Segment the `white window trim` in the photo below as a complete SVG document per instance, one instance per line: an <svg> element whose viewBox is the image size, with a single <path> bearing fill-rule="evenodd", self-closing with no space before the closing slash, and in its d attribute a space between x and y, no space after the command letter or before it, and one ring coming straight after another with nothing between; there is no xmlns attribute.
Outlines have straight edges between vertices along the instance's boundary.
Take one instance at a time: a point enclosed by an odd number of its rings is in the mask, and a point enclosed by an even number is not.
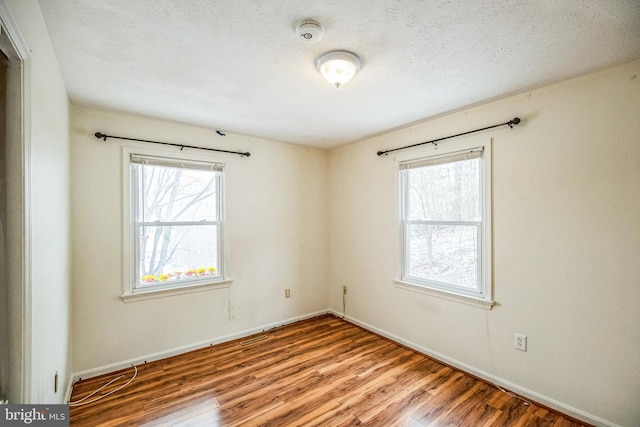
<svg viewBox="0 0 640 427"><path fill-rule="evenodd" d="M398 196L398 225L400 241L397 274L397 278L393 280L397 288L414 291L427 295L490 310L495 303L493 299L492 248L492 147L492 141L489 139L480 143L472 141L457 141L444 143L439 146L427 146L412 150L410 154L405 154L394 158L397 164L396 173ZM402 202L403 198L403 184L400 178L400 164L406 162L434 156L440 156L453 154L457 152L482 148L484 158L482 170L483 188L482 262L482 292L476 296L438 288L411 282L402 279L403 266L405 261L403 257L405 241L403 222Z"/></svg>
<svg viewBox="0 0 640 427"><path fill-rule="evenodd" d="M441 289L433 288L397 279L393 281L397 288L415 292L447 300L472 306L485 309L490 311L495 302L491 299L486 299L463 294L460 294Z"/></svg>
<svg viewBox="0 0 640 427"><path fill-rule="evenodd" d="M123 263L123 291L120 296L123 302L131 302L185 294L229 287L233 280L228 274L228 249L225 234L227 223L225 214L226 198L226 178L228 171L228 166L224 160L204 153L195 154L163 150L155 150L147 148L136 148L124 146L122 152L122 172L123 194L122 205L123 217L123 247L122 251ZM222 206L221 217L225 224L221 243L222 255L221 259L223 276L210 280L205 280L187 285L179 284L172 286L165 286L158 288L140 289L134 290L133 281L135 274L134 256L135 250L134 246L133 223L134 210L132 204L132 185L133 181L130 158L133 153L146 156L155 156L178 160L193 161L202 161L220 163L224 165L225 176L223 178Z"/></svg>
<svg viewBox="0 0 640 427"><path fill-rule="evenodd" d="M223 280L210 283L203 283L171 288L145 290L132 293L125 293L121 295L122 302L132 302L160 298L211 290L229 288L232 282L232 279L223 279Z"/></svg>

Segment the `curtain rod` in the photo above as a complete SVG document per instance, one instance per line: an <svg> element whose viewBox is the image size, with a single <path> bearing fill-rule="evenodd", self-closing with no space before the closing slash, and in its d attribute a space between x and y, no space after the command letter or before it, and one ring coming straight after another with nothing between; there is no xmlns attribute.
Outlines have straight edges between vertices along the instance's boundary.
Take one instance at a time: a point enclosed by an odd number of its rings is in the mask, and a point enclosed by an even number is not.
<svg viewBox="0 0 640 427"><path fill-rule="evenodd" d="M243 157L249 157L251 152L241 152L210 148L193 146L181 144L173 143L162 142L150 140L139 139L124 137L109 135L100 132L96 132L95 137L99 139L103 139L105 141L109 138L142 142L158 144L167 145L178 147L181 149L188 148L211 151L228 153L233 154L237 154Z"/></svg>
<svg viewBox="0 0 640 427"><path fill-rule="evenodd" d="M437 142L444 140L461 136L494 128L507 125L511 128L521 122L521 118L516 117L511 120L507 122L494 125L461 133L432 140L402 147L397 148L384 151L378 151L377 154L379 156L386 155L389 153L431 143L437 146Z"/></svg>

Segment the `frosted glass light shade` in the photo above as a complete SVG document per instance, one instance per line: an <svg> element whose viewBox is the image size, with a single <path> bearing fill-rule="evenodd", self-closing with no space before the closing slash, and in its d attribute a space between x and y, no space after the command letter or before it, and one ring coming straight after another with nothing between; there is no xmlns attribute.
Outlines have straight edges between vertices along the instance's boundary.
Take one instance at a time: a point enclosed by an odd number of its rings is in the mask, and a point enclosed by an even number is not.
<svg viewBox="0 0 640 427"><path fill-rule="evenodd" d="M352 79L354 75L358 72L361 67L361 62L359 57L353 53L348 51L336 50L324 54L316 60L316 67L327 81L338 88Z"/></svg>

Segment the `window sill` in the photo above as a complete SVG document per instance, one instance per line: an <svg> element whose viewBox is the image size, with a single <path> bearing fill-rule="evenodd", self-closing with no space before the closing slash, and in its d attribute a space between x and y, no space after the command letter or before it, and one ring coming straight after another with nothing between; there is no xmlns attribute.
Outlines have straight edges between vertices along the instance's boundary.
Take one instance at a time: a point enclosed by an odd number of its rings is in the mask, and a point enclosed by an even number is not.
<svg viewBox="0 0 640 427"><path fill-rule="evenodd" d="M397 288L403 289L428 295L443 299L468 305L488 310L490 310L495 303L493 300L487 300L480 298L448 292L447 291L435 289L399 280L393 280Z"/></svg>
<svg viewBox="0 0 640 427"><path fill-rule="evenodd" d="M211 283L197 284L187 286L165 289L149 290L132 293L125 293L120 296L122 300L126 303L139 301L166 297L191 293L225 288L229 288L233 280L234 279L227 279Z"/></svg>

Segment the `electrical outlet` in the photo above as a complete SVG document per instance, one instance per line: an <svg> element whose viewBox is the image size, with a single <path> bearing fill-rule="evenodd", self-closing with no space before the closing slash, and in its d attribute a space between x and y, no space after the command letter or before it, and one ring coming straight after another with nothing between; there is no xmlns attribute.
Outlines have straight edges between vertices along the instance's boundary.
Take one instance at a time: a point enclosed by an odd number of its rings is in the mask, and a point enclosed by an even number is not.
<svg viewBox="0 0 640 427"><path fill-rule="evenodd" d="M345 285L343 285L343 294L346 295L347 293L347 286Z"/></svg>
<svg viewBox="0 0 640 427"><path fill-rule="evenodd" d="M525 351L526 353L527 349L527 337L526 335L518 334L516 332L514 339L514 348L518 350Z"/></svg>
<svg viewBox="0 0 640 427"><path fill-rule="evenodd" d="M286 288L288 289L285 289L285 298L289 298L291 296L290 289Z"/></svg>

